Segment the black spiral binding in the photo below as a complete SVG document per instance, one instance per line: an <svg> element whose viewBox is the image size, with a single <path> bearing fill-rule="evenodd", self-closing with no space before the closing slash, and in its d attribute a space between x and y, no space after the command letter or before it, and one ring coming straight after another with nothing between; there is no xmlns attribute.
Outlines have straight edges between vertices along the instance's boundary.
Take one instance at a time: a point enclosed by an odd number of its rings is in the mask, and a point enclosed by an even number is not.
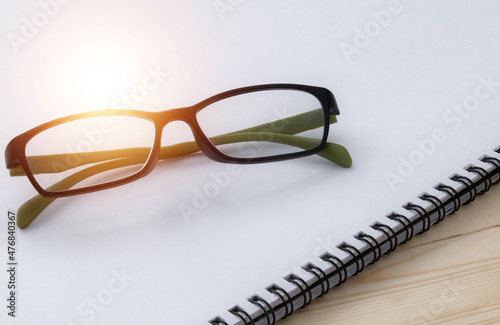
<svg viewBox="0 0 500 325"><path fill-rule="evenodd" d="M303 266L303 269L313 274L318 280L321 285L321 292L319 296L317 297L320 297L327 293L329 293L328 292L330 288L328 282L328 278L326 274L322 269L315 265L311 263L306 264L308 265Z"/></svg>
<svg viewBox="0 0 500 325"><path fill-rule="evenodd" d="M388 254L395 250L397 246L403 244L412 239L415 234L421 234L429 230L431 226L443 221L445 217L454 213L462 206L474 201L476 197L489 191L492 186L500 183L500 159L489 156L483 156L479 160L495 168L490 172L480 166L470 165L465 168L468 172L479 176L479 180L475 181L462 175L456 174L448 177L453 181L465 187L460 191L451 186L440 183L433 188L443 193L448 197L444 201L435 196L425 193L418 197L429 204L430 211L420 205L410 202L402 207L418 216L413 221L404 215L393 212L385 217L400 224L399 230L395 230L387 224L378 222L370 227L382 234L384 239L379 241L374 237L363 232L356 234L354 238L364 243L367 248L363 251L345 242L336 247L348 254L351 258L347 263L330 253L326 252L319 257L333 267L333 271L327 272L316 265L311 263L304 265L303 269L314 276L315 280L312 285L302 278L292 273L283 278L293 284L299 289L299 293L293 296L275 283L265 289L278 297L274 307L267 301L256 294L247 300L259 308L262 314L253 319L248 313L238 306L228 309L230 313L236 316L246 325L273 325L279 320L291 315L298 308L302 308L310 304L312 300L329 292L331 287L339 286L346 281L348 277L356 275L364 269L366 265L374 263L379 260L382 254ZM213 325L229 325L222 317L216 317L209 322ZM500 147L494 150L500 154ZM318 293L313 296L313 291ZM420 232L416 231L421 227Z"/></svg>
<svg viewBox="0 0 500 325"><path fill-rule="evenodd" d="M397 236L392 228L385 224L381 223L377 223L371 226L371 227L376 230L381 231L386 236L389 241L389 249L383 254L388 254L395 250L397 247L398 243Z"/></svg>
<svg viewBox="0 0 500 325"><path fill-rule="evenodd" d="M346 281L348 277L347 269L345 265L342 261L342 260L335 256L329 253L326 253L322 255L321 254L320 258L325 261L330 263L335 269L335 271L331 273L333 274L337 274L339 278L338 282L334 285L336 286L340 285Z"/></svg>
<svg viewBox="0 0 500 325"><path fill-rule="evenodd" d="M376 239L372 236L362 232L361 232L356 235L355 234L355 238L366 243L366 244L370 246L369 250L373 252L373 258L371 262L368 264L373 264L381 258L382 252L379 244Z"/></svg>
<svg viewBox="0 0 500 325"><path fill-rule="evenodd" d="M262 312L266 317L267 323L271 325L275 324L276 320L276 316L271 306L266 300L261 297L257 295L255 295L248 299L248 300L255 305L256 305L260 308Z"/></svg>
<svg viewBox="0 0 500 325"><path fill-rule="evenodd" d="M233 308L229 309L229 312L238 317L243 321L245 325L255 325L255 324L251 316L243 309L239 306L234 306Z"/></svg>
<svg viewBox="0 0 500 325"><path fill-rule="evenodd" d="M346 243L342 243L342 244L338 246L338 248L346 252L350 255L351 255L352 259L356 261L356 268L354 272L353 276L356 275L364 269L365 265L364 258L357 258L361 256L361 252L355 247L351 245Z"/></svg>
<svg viewBox="0 0 500 325"><path fill-rule="evenodd" d="M484 169L483 168L471 165L471 166L466 167L466 170L470 172L478 174L481 178L485 185L485 188L480 192L476 194L481 195L487 192L491 187L492 183L492 179L488 172Z"/></svg>
<svg viewBox="0 0 500 325"><path fill-rule="evenodd" d="M291 283L295 284L300 290L303 297L304 301L301 307L299 308L303 308L306 306L310 304L313 298L312 295L311 288L307 283L307 282L300 277L292 273L285 277L284 279Z"/></svg>
<svg viewBox="0 0 500 325"><path fill-rule="evenodd" d="M423 223L421 232L417 234L421 234L429 230L431 225L430 214L428 213L426 209L419 205L409 202L402 207L419 215L419 220L422 220Z"/></svg>
<svg viewBox="0 0 500 325"><path fill-rule="evenodd" d="M274 284L265 289L267 289L270 293L276 294L280 298L281 302L285 309L285 315L281 318L283 319L289 316L294 313L294 308L291 297L287 291L275 284Z"/></svg>
<svg viewBox="0 0 500 325"><path fill-rule="evenodd" d="M487 156L484 156L480 158L480 160L486 163L490 163L490 164L495 166L496 167L496 171L498 175L499 176L497 180L492 183L494 185L500 183L500 161L499 159Z"/></svg>
<svg viewBox="0 0 500 325"><path fill-rule="evenodd" d="M458 192L452 187L441 183L434 187L436 188L436 189L449 195L453 202L453 209L448 214L452 214L459 210L461 206L461 201Z"/></svg>
<svg viewBox="0 0 500 325"><path fill-rule="evenodd" d="M402 226L402 227L405 231L405 235L404 239L400 242L400 244L404 244L408 241L412 239L415 232L414 226L412 222L405 216L393 212L387 216L388 219L399 222Z"/></svg>
<svg viewBox="0 0 500 325"><path fill-rule="evenodd" d="M477 195L477 189L474 184L474 182L470 179L466 177L456 174L450 177L450 179L457 182L462 183L467 189L469 193L469 199L465 202L462 203L462 205L466 205L474 201Z"/></svg>
<svg viewBox="0 0 500 325"><path fill-rule="evenodd" d="M436 222L436 224L444 220L446 213L445 206L442 201L438 198L432 195L425 193L418 197L423 200L431 203L438 212L438 218Z"/></svg>
<svg viewBox="0 0 500 325"><path fill-rule="evenodd" d="M230 325L226 322L220 317L219 316L209 321L210 324L215 325Z"/></svg>

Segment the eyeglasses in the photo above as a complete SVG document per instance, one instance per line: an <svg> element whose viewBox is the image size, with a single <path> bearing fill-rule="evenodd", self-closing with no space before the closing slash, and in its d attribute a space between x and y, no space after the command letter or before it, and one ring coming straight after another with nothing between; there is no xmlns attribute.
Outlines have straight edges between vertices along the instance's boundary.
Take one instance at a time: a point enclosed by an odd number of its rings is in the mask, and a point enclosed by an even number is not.
<svg viewBox="0 0 500 325"><path fill-rule="evenodd" d="M200 151L213 160L226 163L247 164L279 161L317 154L344 167L351 167L351 159L347 150L341 145L327 142L330 124L335 123L339 110L333 94L325 88L292 84L269 84L240 88L220 93L192 106L157 112L112 109L78 114L57 119L34 128L14 138L7 146L5 156L6 164L11 176L26 176L39 194L19 207L17 218L18 227L25 228L56 198L99 191L128 183L151 173L158 161L195 154ZM162 146L162 132L165 126L172 121L182 121L188 124L196 140Z"/></svg>

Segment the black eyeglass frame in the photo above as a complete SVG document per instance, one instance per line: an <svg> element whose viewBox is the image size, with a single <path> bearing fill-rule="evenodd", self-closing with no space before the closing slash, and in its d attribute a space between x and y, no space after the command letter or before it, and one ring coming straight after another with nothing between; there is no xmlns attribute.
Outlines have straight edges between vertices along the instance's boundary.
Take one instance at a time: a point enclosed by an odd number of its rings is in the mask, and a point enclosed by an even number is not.
<svg viewBox="0 0 500 325"><path fill-rule="evenodd" d="M321 151L324 147L328 138L330 123L330 114L336 115L340 114L338 106L334 96L332 92L325 88L313 86L294 84L267 84L265 85L260 85L245 87L227 91L213 96L195 105L188 107L195 110L192 127L201 135L200 139L207 145L206 150L200 146L200 148L206 156L216 161L225 163L248 164L280 161L302 157L312 155ZM323 111L324 130L320 144L315 148L293 153L262 157L250 158L240 158L228 156L218 150L203 132L198 123L195 115L204 108L218 101L242 94L267 90L299 90L313 95L321 104ZM215 155L210 156L211 152Z"/></svg>
<svg viewBox="0 0 500 325"><path fill-rule="evenodd" d="M42 196L50 198L64 197L92 192L111 188L131 182L145 176L151 172L158 162L161 148L161 138L163 130L168 123L175 121L182 121L188 124L192 131L196 142L202 152L208 157L216 162L239 164L250 164L281 161L313 155L321 151L325 146L329 134L330 116L339 114L339 109L334 96L327 88L296 84L265 84L234 89L212 96L192 106L171 109L158 112L149 112L145 111L112 109L76 114L50 121L34 128L16 137L8 144L5 154L6 165L8 169L13 169L17 164L23 168L26 175L34 187ZM50 192L41 187L30 170L26 155L26 145L37 134L58 125L81 119L101 116L131 116L146 119L153 123L155 128L155 138L149 155L142 168L136 173L125 178L98 185L58 192ZM321 141L317 147L299 152L263 157L247 158L230 157L219 151L204 133L198 122L197 113L211 104L224 99L243 94L269 90L294 90L301 91L311 94L318 100L322 107L324 118L324 129Z"/></svg>

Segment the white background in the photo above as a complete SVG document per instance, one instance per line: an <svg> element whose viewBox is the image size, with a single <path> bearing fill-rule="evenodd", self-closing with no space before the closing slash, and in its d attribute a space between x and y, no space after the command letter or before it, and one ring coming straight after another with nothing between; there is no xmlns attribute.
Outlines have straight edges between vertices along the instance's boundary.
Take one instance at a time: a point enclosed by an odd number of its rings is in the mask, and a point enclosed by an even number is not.
<svg viewBox="0 0 500 325"><path fill-rule="evenodd" d="M496 86L465 119L450 111L473 97L482 80L500 81L499 57L500 7L496 1L375 1L361 3L350 1L288 1L284 4L270 1L68 1L63 4L49 0L16 2L0 1L0 100L1 108L0 147L4 148L13 137L41 123L69 114L123 105L120 99L141 84L149 69L161 69L161 81L131 108L154 111L190 105L219 92L253 84L283 82L309 84L330 88L336 96L340 107L339 123L332 126L330 141L345 145L352 154L354 165L348 170L316 157L270 164L237 167L220 164L203 157L176 160L161 165L148 177L119 188L56 201L25 230L17 230L17 319L11 319L2 305L0 319L8 324L200 324L218 315L231 319L224 311L260 291L315 255L325 242L354 241L351 236L449 176L499 144L500 88ZM6 268L6 215L37 193L25 178L9 178L7 169L1 175L0 269ZM409 159L436 130L444 135L443 143L438 143L402 182L390 187L386 179L387 172L397 174L402 159ZM229 183L198 214L185 219L179 209L182 204L193 206L195 195L214 182L212 174L228 173L232 172ZM191 138L186 126L176 123L166 128L164 138ZM8 279L6 272L0 272L0 296L6 305ZM98 298L107 298L97 312L87 301ZM116 272L129 275L121 287ZM347 45L358 49L349 56L343 52ZM395 12L381 21L380 11ZM110 284L120 288L109 297ZM372 36L360 36L367 27ZM15 45L20 36L26 40Z"/></svg>

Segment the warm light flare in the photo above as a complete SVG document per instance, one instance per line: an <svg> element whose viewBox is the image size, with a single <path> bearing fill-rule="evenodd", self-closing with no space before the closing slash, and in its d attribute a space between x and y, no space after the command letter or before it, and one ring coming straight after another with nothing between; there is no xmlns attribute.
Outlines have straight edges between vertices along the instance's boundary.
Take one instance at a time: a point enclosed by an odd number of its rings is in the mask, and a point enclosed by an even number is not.
<svg viewBox="0 0 500 325"><path fill-rule="evenodd" d="M122 93L126 92L141 79L145 68L139 55L128 45L117 42L106 42L93 39L80 39L78 45L61 48L57 56L52 57L45 68L47 72L43 73L46 79L51 81L50 84L57 87L60 96L64 96L69 104L64 105L78 111L86 111L107 108L111 108L112 104Z"/></svg>
<svg viewBox="0 0 500 325"><path fill-rule="evenodd" d="M81 84L82 90L88 94L88 95L97 99L104 99L114 94L124 86L123 83L126 78L123 73L120 75L120 66L115 62L104 60L100 60L95 62L90 62L86 68L82 69L81 76Z"/></svg>

